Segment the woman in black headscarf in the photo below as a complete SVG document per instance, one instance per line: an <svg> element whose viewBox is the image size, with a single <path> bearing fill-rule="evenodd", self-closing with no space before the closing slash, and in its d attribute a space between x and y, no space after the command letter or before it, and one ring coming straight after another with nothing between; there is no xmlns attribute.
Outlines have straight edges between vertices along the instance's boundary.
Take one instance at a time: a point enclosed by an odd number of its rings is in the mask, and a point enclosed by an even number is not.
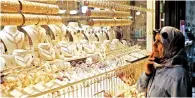
<svg viewBox="0 0 195 98"><path fill-rule="evenodd" d="M177 29L176 28L167 26L168 27L164 27L160 30L156 30L154 33L154 38L153 51L145 65L145 72L143 73L138 81L137 85L137 89L140 91L146 91L146 96L149 97L189 97L193 96L191 91L192 89L190 80L188 74L187 67L188 65L187 60L187 56L184 49L185 45L185 39L182 33Z"/></svg>

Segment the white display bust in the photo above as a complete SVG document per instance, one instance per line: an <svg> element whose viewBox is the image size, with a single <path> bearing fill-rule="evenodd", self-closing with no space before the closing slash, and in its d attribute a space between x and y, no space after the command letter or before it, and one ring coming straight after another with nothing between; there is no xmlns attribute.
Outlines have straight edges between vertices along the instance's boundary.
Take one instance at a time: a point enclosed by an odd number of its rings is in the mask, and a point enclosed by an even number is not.
<svg viewBox="0 0 195 98"><path fill-rule="evenodd" d="M84 51L88 53L89 54L91 54L95 52L95 46L87 41L88 40L81 40L82 46L83 44Z"/></svg>
<svg viewBox="0 0 195 98"><path fill-rule="evenodd" d="M57 42L61 41L63 36L61 27L60 27L56 25L48 25L50 29L51 29L53 34L54 34L55 39Z"/></svg>
<svg viewBox="0 0 195 98"><path fill-rule="evenodd" d="M2 31L0 31L1 36L0 37L0 38L5 45L7 49L7 53L9 54L13 54L11 53L15 50L13 49L21 49L25 46L23 46L24 44L24 40L25 38L24 33L17 30L17 26L13 26L11 25L9 26L5 26Z"/></svg>
<svg viewBox="0 0 195 98"><path fill-rule="evenodd" d="M89 31L85 33L87 37L89 42L92 43L93 41L97 41L97 37L96 39L95 34Z"/></svg>
<svg viewBox="0 0 195 98"><path fill-rule="evenodd" d="M116 49L121 48L120 44L123 44L117 39L113 39L111 43L111 44L115 50Z"/></svg>
<svg viewBox="0 0 195 98"><path fill-rule="evenodd" d="M69 40L68 36L67 35L67 26L66 26L63 24L59 25L61 26L62 34L62 41L64 41L68 42Z"/></svg>
<svg viewBox="0 0 195 98"><path fill-rule="evenodd" d="M5 59L4 58L0 56L0 71L1 73L4 69L6 64L5 62Z"/></svg>
<svg viewBox="0 0 195 98"><path fill-rule="evenodd" d="M36 47L37 47L39 43L43 43L45 41L46 37L46 30L42 27L39 25L28 25L30 26L26 26L22 27L27 33L31 39L33 43L33 46Z"/></svg>
<svg viewBox="0 0 195 98"><path fill-rule="evenodd" d="M108 32L107 33L109 37L110 42L111 41L116 38L113 30L111 29L110 29L106 31Z"/></svg>
<svg viewBox="0 0 195 98"><path fill-rule="evenodd" d="M81 38L80 39L81 35L80 32L80 28L78 22L69 22L68 25L68 30L70 31L73 38L73 42L75 43L79 43L79 42Z"/></svg>
<svg viewBox="0 0 195 98"><path fill-rule="evenodd" d="M0 55L4 54L5 52L5 48L3 43L0 38Z"/></svg>
<svg viewBox="0 0 195 98"><path fill-rule="evenodd" d="M70 43L63 41L59 42L58 44L60 47L61 52L64 56L65 57L72 57L72 53Z"/></svg>
<svg viewBox="0 0 195 98"><path fill-rule="evenodd" d="M103 43L103 36L101 30L100 32L96 32L96 34L98 37L100 43Z"/></svg>

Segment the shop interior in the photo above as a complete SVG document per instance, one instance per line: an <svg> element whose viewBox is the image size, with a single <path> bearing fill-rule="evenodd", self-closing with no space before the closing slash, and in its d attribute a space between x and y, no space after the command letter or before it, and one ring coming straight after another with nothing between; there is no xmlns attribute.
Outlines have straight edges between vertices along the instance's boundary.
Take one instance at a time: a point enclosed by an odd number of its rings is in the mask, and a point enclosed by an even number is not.
<svg viewBox="0 0 195 98"><path fill-rule="evenodd" d="M155 28L155 0L137 1L131 1L91 0L9 0L1 0L0 29L0 61L1 81L0 96L5 97L37 97L44 98L63 97L63 98L84 97L145 97L145 93L139 93L135 85L140 75L144 70L144 66L146 59L152 51L153 37L152 32ZM159 26L164 26L165 16L164 9L161 9L159 17L162 18ZM189 50L191 54L194 50ZM189 22L195 22L189 20Z"/></svg>

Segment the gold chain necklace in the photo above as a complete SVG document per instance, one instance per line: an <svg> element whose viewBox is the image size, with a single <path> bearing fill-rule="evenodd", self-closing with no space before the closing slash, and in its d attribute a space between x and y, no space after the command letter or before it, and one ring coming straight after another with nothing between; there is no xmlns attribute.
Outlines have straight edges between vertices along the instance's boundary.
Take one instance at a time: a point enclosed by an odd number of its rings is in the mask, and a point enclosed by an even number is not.
<svg viewBox="0 0 195 98"><path fill-rule="evenodd" d="M20 37L20 41L19 39L16 43L16 38L19 33L17 30L17 34L14 35L9 33L10 32L6 32L6 34L9 34L5 36L8 40L16 45L16 48L18 48L18 42L19 44L22 40L22 34ZM13 38L12 40L9 36L8 38L8 35L12 37Z"/></svg>

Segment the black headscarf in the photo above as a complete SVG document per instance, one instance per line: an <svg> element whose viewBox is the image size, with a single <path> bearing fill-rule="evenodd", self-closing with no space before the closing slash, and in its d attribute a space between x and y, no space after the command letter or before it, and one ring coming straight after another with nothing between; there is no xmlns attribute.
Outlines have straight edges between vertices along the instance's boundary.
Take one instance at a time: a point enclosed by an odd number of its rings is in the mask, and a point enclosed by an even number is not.
<svg viewBox="0 0 195 98"><path fill-rule="evenodd" d="M187 56L184 48L185 46L185 38L182 32L176 28L175 27L165 26L167 27L164 27L160 30L160 34L162 42L164 46L164 50L163 57L161 60L160 64L161 64L167 67L174 67L176 65L182 65L183 67L187 67Z"/></svg>

